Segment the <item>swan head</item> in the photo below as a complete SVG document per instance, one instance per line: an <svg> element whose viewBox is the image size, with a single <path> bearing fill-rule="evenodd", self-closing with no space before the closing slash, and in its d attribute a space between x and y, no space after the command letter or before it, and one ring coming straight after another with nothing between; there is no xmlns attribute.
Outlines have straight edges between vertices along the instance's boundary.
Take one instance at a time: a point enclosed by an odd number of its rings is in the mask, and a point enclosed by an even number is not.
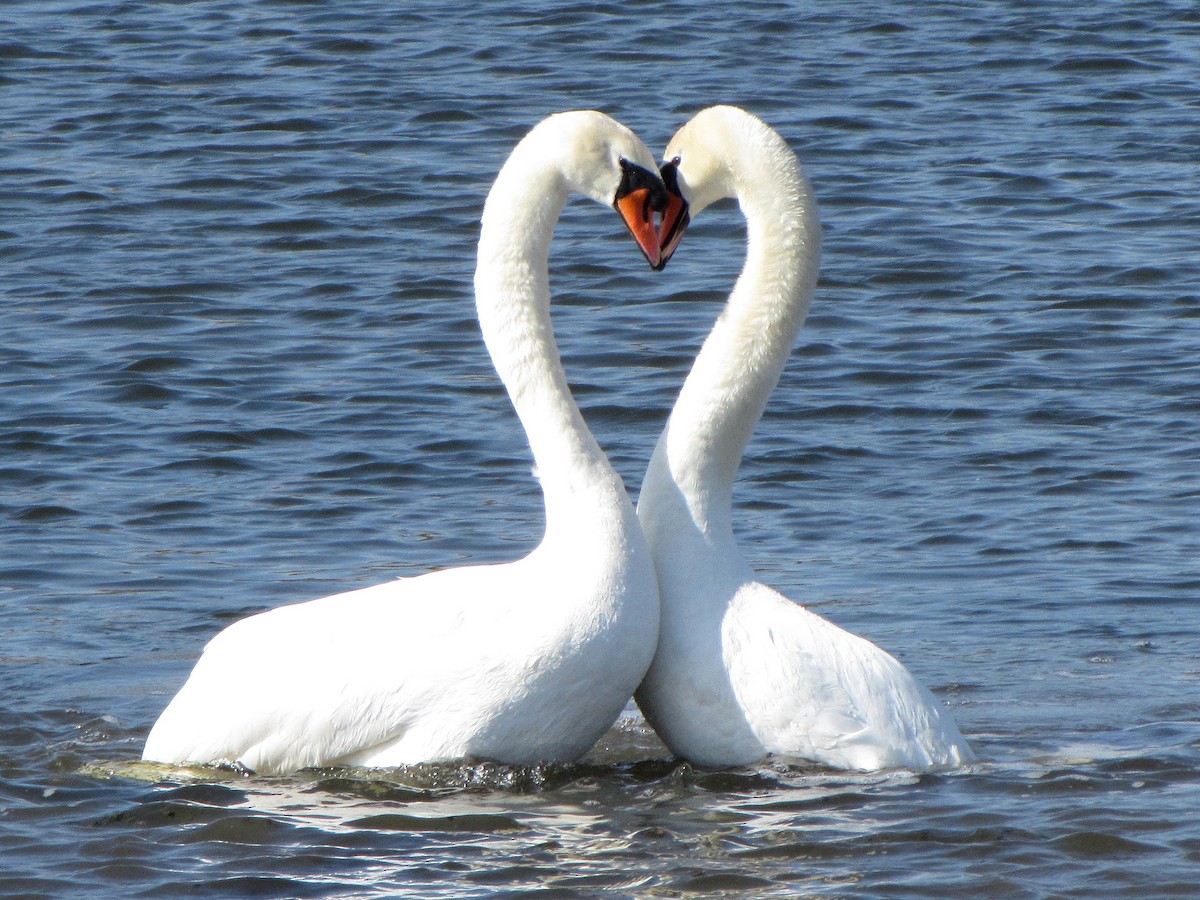
<svg viewBox="0 0 1200 900"><path fill-rule="evenodd" d="M670 199L661 179L655 157L632 131L605 114L595 111L573 111L551 116L533 130L530 136L547 145L557 147L560 153L560 165L569 188L602 204L612 206L622 218L652 268L659 271L666 264L661 254L660 217L666 210Z"/></svg>
<svg viewBox="0 0 1200 900"><path fill-rule="evenodd" d="M668 144L660 172L669 194L669 200L660 231L660 244L664 264L674 252L691 220L709 205L720 200L739 196L747 151L756 146L782 143L760 119L737 107L719 105L702 110L677 131Z"/></svg>

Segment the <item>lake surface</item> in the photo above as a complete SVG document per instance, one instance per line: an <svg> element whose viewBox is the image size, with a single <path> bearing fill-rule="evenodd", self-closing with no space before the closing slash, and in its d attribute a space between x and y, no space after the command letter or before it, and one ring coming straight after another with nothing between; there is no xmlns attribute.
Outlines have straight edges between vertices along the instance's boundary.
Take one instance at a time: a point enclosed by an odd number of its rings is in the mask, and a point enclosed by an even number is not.
<svg viewBox="0 0 1200 900"><path fill-rule="evenodd" d="M1200 89L1195 86L1200 16L1191 0L1099 3L652 4L493 3L435 7L377 2L17 2L0 10L0 896L490 897L551 889L545 896L1002 897L1195 896L1200 869ZM138 765L145 734L212 635L243 614L443 566L516 558L540 538L542 509L523 436L480 341L470 292L478 218L488 186L513 143L546 113L600 107L635 129L657 153L691 113L714 102L738 102L774 124L800 154L822 205L826 251L814 309L740 471L736 521L745 550L765 581L895 654L951 708L980 761L956 772L850 775L770 761L752 769L711 773L669 758L633 708L581 765L519 769L480 763L380 772L326 770L273 779ZM665 273L651 273L613 214L577 200L554 238L555 321L569 376L590 424L634 493L672 400L741 263L743 222L730 204L703 213Z"/></svg>

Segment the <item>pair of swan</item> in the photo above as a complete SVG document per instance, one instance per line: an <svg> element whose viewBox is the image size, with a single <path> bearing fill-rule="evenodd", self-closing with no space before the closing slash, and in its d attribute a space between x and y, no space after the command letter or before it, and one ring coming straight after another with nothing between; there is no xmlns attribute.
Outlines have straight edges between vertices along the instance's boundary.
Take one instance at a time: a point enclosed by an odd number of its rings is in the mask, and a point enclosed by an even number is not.
<svg viewBox="0 0 1200 900"><path fill-rule="evenodd" d="M228 762L263 774L334 765L392 766L473 756L516 764L580 758L612 724L632 695L670 750L703 766L743 765L777 753L849 770L952 765L971 759L971 749L936 700L891 656L756 582L732 539L732 485L740 459L804 319L816 279L820 237L815 201L795 157L774 131L744 110L715 106L698 114L671 139L660 174L653 156L631 131L598 112L563 113L544 120L518 144L498 175L484 207L475 281L478 314L485 342L529 439L544 495L547 531L538 548L517 562L445 570L264 612L233 624L214 638L149 735L142 758L161 762ZM652 457L637 512L571 396L553 337L549 312L548 255L554 226L571 192L616 207L651 266L659 270L673 254L691 218L717 199L736 197L747 219L749 247L744 270L694 365Z"/></svg>

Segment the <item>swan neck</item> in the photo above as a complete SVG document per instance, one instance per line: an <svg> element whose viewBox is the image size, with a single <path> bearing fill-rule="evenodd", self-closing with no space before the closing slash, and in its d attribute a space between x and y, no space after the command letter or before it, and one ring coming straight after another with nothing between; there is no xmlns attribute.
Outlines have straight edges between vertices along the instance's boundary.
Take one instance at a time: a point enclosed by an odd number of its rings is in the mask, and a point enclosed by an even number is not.
<svg viewBox="0 0 1200 900"><path fill-rule="evenodd" d="M754 169L752 153L743 154L752 162L734 173L735 192L747 225L747 252L743 268L685 383L651 462L644 490L666 502L664 491L674 493L674 503L685 503L694 523L707 540L732 546L731 509L734 479L747 446L789 356L811 301L819 265L820 229L815 200L794 156L788 150L773 168Z"/></svg>
<svg viewBox="0 0 1200 900"><path fill-rule="evenodd" d="M566 180L555 166L518 146L493 185L483 212L475 282L477 312L485 344L527 435L546 500L549 534L559 508L577 509L579 491L625 496L618 478L583 419L569 389L552 328L548 267L549 252L554 229L570 192Z"/></svg>

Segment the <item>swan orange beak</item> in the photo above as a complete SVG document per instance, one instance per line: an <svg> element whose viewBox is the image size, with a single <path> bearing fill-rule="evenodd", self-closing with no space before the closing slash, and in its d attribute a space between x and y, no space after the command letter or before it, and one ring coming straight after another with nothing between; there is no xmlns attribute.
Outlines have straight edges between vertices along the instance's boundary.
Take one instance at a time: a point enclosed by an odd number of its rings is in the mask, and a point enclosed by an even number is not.
<svg viewBox="0 0 1200 900"><path fill-rule="evenodd" d="M660 262L658 268L664 267L679 245L690 222L689 206L682 193L678 180L677 160L663 165L660 170L661 176L667 192L667 204L662 216L662 220L659 231Z"/></svg>
<svg viewBox="0 0 1200 900"><path fill-rule="evenodd" d="M635 239L652 268L659 270L662 266L659 235L650 201L650 190L644 188L632 192L617 200L615 204L616 208Z"/></svg>
<svg viewBox="0 0 1200 900"><path fill-rule="evenodd" d="M634 237L651 267L659 271L664 263L661 254L660 229L656 215L666 207L667 197L658 175L622 159L622 179L615 196L613 204Z"/></svg>

